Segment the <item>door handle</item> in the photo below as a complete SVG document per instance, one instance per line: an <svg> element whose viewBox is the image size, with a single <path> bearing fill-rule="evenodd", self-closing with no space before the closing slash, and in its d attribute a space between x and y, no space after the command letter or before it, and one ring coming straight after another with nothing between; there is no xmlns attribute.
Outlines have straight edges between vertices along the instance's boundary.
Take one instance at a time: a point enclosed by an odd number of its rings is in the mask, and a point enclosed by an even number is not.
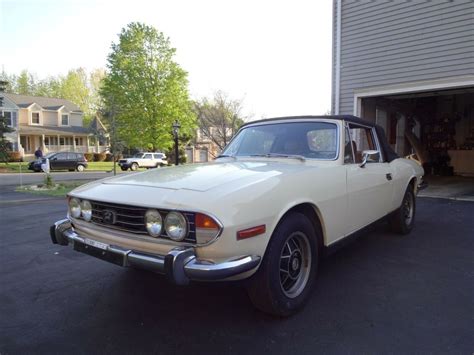
<svg viewBox="0 0 474 355"><path fill-rule="evenodd" d="M391 173L387 173L386 175L386 179L389 181L393 180L392 179L392 174Z"/></svg>

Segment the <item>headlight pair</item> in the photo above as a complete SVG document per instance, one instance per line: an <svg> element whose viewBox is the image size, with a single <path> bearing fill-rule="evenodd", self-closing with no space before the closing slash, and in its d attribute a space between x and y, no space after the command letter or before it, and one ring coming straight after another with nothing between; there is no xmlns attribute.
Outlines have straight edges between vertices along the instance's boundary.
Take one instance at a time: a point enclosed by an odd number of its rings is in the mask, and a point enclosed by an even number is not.
<svg viewBox="0 0 474 355"><path fill-rule="evenodd" d="M82 217L85 221L90 221L92 217L92 207L91 203L87 200L84 200L80 201L79 199L75 198L70 198L69 201L69 209L70 215L74 218L78 218Z"/></svg>
<svg viewBox="0 0 474 355"><path fill-rule="evenodd" d="M167 214L164 221L164 228L168 237L175 241L181 241L187 236L188 232L188 226L187 221L183 214L179 212L172 211ZM156 210L152 209L147 211L145 215L145 221L147 232L153 237L158 237L161 235L163 227L163 220L160 213Z"/></svg>

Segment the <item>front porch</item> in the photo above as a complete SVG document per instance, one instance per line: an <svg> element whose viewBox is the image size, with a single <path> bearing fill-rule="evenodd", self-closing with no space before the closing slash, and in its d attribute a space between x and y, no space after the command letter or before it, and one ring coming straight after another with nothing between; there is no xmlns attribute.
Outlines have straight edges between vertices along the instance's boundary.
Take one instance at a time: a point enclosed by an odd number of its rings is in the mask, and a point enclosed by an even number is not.
<svg viewBox="0 0 474 355"><path fill-rule="evenodd" d="M108 151L108 146L104 144L102 145L93 137L85 135L26 135L20 134L19 141L19 145L20 149L23 153L24 158L34 157L34 153L38 148L42 149L43 155L50 153L65 151L83 153L100 153Z"/></svg>

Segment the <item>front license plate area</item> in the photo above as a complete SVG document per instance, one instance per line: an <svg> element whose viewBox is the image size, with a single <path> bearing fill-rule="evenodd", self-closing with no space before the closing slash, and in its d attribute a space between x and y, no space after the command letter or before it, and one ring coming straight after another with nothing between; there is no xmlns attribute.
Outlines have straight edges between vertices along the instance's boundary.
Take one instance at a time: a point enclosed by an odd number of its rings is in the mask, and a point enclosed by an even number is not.
<svg viewBox="0 0 474 355"><path fill-rule="evenodd" d="M121 266L125 266L125 255L112 252L108 250L104 250L102 247L106 244L96 242L99 247L90 244L95 244L93 243L89 243L85 244L80 242L74 242L74 250L97 258Z"/></svg>

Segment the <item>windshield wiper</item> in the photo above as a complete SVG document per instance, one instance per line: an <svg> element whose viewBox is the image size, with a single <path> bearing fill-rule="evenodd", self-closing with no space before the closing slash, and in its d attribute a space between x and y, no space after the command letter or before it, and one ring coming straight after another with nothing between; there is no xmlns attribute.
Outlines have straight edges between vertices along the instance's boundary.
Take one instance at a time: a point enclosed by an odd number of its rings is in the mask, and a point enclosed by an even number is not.
<svg viewBox="0 0 474 355"><path fill-rule="evenodd" d="M306 158L303 156L302 155L290 154L270 153L266 153L268 154L254 154L249 156L254 157L266 157L270 158L274 157L279 158L290 158L297 159L302 161L306 161Z"/></svg>
<svg viewBox="0 0 474 355"><path fill-rule="evenodd" d="M216 159L218 158L222 158L229 157L234 159L235 161L236 159L237 158L233 155L221 154L222 155L218 155L216 158Z"/></svg>

